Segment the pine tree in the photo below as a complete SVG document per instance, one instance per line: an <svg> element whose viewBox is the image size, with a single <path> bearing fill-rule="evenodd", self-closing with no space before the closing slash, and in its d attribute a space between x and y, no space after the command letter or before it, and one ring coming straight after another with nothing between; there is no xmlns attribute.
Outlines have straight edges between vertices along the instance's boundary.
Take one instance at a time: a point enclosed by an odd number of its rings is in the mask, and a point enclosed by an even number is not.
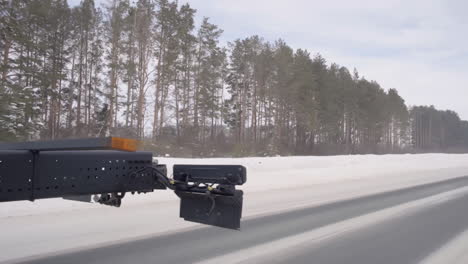
<svg viewBox="0 0 468 264"><path fill-rule="evenodd" d="M164 125L165 114L165 110L167 106L167 101L169 97L169 87L174 83L176 71L175 67L179 54L179 44L177 38L178 23L179 23L177 4L166 0L159 1L159 9L156 14L155 35L155 41L156 49L155 56L157 61L156 66L155 95L154 93L155 101L154 106L153 127L152 136L155 141Z"/></svg>
<svg viewBox="0 0 468 264"><path fill-rule="evenodd" d="M205 18L198 32L197 41L195 83L194 106L194 124L198 139L203 145L207 137L205 133L209 130L211 140L214 140L214 121L218 116L217 102L219 93L218 92L222 87L222 68L225 58L225 54L222 49L218 46L219 38L223 32L216 25L209 23L207 18ZM210 122L210 128L208 128L207 122Z"/></svg>
<svg viewBox="0 0 468 264"><path fill-rule="evenodd" d="M318 106L316 101L317 93L317 89L315 79L316 78L312 71L312 61L309 53L305 50L298 49L294 55L293 76L293 80L291 86L291 94L292 92L291 104L294 112L295 132L295 153L300 154L305 154L307 151L307 135L313 133L317 122L315 119Z"/></svg>
<svg viewBox="0 0 468 264"><path fill-rule="evenodd" d="M121 61L123 45L123 37L125 18L129 10L129 4L127 0L112 0L109 4L109 6L107 10L108 16L105 23L106 41L109 45L109 49L107 51L107 57L109 73L108 91L105 96L108 98L109 106L107 121L107 126L110 130L117 125L118 120L119 104L118 100L119 94L118 84L120 79L119 76L122 72Z"/></svg>
<svg viewBox="0 0 468 264"><path fill-rule="evenodd" d="M190 116L191 109L190 96L193 91L192 86L193 62L196 40L193 34L194 27L194 18L195 10L191 8L187 3L180 8L178 16L178 23L176 39L178 40L179 56L176 62L176 72L174 76L174 89L173 91L177 144L182 144L182 136L186 142L192 136L190 132L191 125Z"/></svg>
<svg viewBox="0 0 468 264"><path fill-rule="evenodd" d="M150 0L139 0L135 10L135 26L133 27L135 31L136 51L135 49L136 71L137 100L136 103L136 129L138 138L144 138L146 102L145 98L147 93L148 86L150 82L151 73L148 69L151 58L152 51L151 46L151 30L154 12L154 6Z"/></svg>

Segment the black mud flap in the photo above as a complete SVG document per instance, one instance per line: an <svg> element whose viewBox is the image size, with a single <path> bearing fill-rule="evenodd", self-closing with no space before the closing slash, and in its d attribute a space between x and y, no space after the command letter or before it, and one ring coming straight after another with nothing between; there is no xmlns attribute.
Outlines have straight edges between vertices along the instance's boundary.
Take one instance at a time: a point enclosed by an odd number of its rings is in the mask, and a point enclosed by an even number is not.
<svg viewBox="0 0 468 264"><path fill-rule="evenodd" d="M187 221L189 221L236 230L240 229L240 220L242 215L243 193L241 190L236 190L232 196L225 195L196 193L192 192L176 191L176 194L181 198L180 213L180 217Z"/></svg>

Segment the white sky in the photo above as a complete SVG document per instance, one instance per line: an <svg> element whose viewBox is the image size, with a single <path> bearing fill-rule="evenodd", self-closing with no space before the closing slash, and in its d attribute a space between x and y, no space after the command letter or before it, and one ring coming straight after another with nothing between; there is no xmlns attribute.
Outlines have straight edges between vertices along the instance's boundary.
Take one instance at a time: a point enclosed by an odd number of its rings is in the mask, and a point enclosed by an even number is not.
<svg viewBox="0 0 468 264"><path fill-rule="evenodd" d="M198 11L197 16L198 21L204 16L209 17L211 22L218 25L224 30L223 41L225 42L254 35L262 36L267 40L283 39L294 48L308 49L312 54L319 52L329 61L348 67L352 71L355 66L362 76L370 80L375 80L385 88L396 88L409 105L433 105L441 109L451 109L457 111L462 119L468 119L468 19L466 12L468 8L468 1L460 0L325 0L179 0L179 4L187 2ZM80 0L70 0L71 5ZM106 0L96 0L101 3Z"/></svg>

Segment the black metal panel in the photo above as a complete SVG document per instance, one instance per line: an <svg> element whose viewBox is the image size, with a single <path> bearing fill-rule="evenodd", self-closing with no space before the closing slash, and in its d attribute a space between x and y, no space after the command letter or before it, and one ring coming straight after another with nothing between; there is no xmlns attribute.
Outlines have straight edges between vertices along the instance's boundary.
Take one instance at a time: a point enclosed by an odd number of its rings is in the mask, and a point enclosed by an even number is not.
<svg viewBox="0 0 468 264"><path fill-rule="evenodd" d="M152 163L152 153L148 152L91 151L44 151L40 152L18 151L0 151L0 201L32 200L36 199L80 195L122 192L148 192L157 189L166 189L153 176L151 167Z"/></svg>
<svg viewBox="0 0 468 264"><path fill-rule="evenodd" d="M25 200L31 199L31 194L33 171L33 154L28 151L0 151L0 202L6 201Z"/></svg>
<svg viewBox="0 0 468 264"><path fill-rule="evenodd" d="M35 150L39 151L62 150L108 150L112 149L112 140L111 136L106 138L99 138L77 139L66 139L62 140L42 141L26 142L8 143L0 143L0 150Z"/></svg>
<svg viewBox="0 0 468 264"><path fill-rule="evenodd" d="M225 228L236 229L240 229L240 220L242 216L243 194L242 190L236 190L233 196L213 195L208 196L203 194L198 193L182 192L176 191L176 194L181 198L180 209L180 217L187 221L190 221L205 224L217 226Z"/></svg>
<svg viewBox="0 0 468 264"><path fill-rule="evenodd" d="M213 183L217 184L238 185L243 185L246 181L246 167L239 165L174 165L173 169L174 179L178 181L187 182L194 182Z"/></svg>

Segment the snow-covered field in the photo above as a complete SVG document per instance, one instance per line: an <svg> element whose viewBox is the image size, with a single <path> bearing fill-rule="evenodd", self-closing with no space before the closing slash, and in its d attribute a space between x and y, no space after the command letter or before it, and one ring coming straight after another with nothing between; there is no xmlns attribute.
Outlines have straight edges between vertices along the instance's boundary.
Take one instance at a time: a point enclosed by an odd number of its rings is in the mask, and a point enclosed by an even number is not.
<svg viewBox="0 0 468 264"><path fill-rule="evenodd" d="M247 183L240 188L245 191L244 204L244 219L306 206L310 206L432 182L450 178L468 175L468 155L426 154L422 155L386 155L382 156L370 155L319 157L289 157L222 159L196 159L158 158L160 164L167 164L169 168L174 164L241 164L247 167ZM186 228L192 228L200 225L186 222L178 218L178 198L169 191L159 191L151 194L128 196L124 199L122 207L118 209L99 205L67 201L60 199L39 200L33 203L27 202L13 202L0 204L0 227L1 231L0 246L1 250L0 261L8 260L84 248L170 232L177 232Z"/></svg>

